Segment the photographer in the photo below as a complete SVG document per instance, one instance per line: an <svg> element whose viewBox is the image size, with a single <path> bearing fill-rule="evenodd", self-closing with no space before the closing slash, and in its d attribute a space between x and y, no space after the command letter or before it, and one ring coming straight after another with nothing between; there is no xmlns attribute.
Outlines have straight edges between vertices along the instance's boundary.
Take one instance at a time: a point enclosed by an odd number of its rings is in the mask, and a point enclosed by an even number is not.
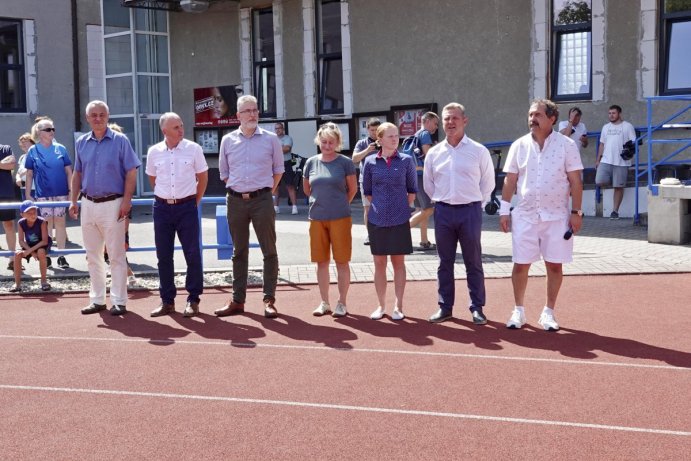
<svg viewBox="0 0 691 461"><path fill-rule="evenodd" d="M619 208L622 202L629 169L632 160L626 160L621 156L624 145L628 141L635 142L636 138L635 130L632 124L623 120L621 116L622 108L617 105L611 105L608 111L609 123L603 126L600 138L599 154L596 160L596 184L601 187L611 184L614 188L612 212L609 219L619 219Z"/></svg>

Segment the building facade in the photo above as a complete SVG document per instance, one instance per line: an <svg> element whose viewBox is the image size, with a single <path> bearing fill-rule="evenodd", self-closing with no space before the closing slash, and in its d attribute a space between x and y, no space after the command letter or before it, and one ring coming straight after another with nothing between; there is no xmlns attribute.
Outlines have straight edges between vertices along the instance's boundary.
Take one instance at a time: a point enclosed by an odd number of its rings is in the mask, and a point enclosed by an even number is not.
<svg viewBox="0 0 691 461"><path fill-rule="evenodd" d="M105 99L111 107L111 119L123 127L145 162L147 147L159 140L158 116L169 109L181 114L189 136L203 142L212 167L218 159L213 144L230 128L197 125L195 90L234 86L238 92L258 96L263 122L286 121L287 129L296 142L295 152L306 157L317 152L312 139L323 120L337 121L345 132L347 151L361 134L362 121L373 114L397 123L403 132L415 129L418 113L454 101L465 104L470 121L467 134L483 143L509 142L527 132L527 110L531 98L548 97L559 102L564 120L570 107L579 106L589 131L598 131L607 121L607 108L614 103L624 107L624 118L639 127L646 124L646 96L691 94L691 0L518 0L514 1L438 0L423 2L412 0L182 0L132 0L0 0L0 23L3 47L0 118L0 142L15 146L18 135L29 129L36 115L49 115L56 121L57 139L73 150L73 133L87 130L82 109L90 99ZM662 118L686 106L683 102L659 102L656 115ZM592 139L582 158L586 167L594 167L596 141ZM144 196L151 192L141 176L137 193ZM196 7L204 11L195 13L182 10Z"/></svg>

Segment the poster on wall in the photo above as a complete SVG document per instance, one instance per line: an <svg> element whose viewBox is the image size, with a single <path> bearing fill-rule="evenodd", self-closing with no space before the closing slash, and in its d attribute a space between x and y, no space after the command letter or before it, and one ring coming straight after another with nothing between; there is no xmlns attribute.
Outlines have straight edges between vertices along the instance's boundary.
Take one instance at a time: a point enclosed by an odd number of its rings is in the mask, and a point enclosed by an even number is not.
<svg viewBox="0 0 691 461"><path fill-rule="evenodd" d="M236 116L237 108L237 97L242 94L242 87L239 85L228 85L226 86L220 86L194 89L195 127L217 127L238 126L239 122Z"/></svg>
<svg viewBox="0 0 691 461"><path fill-rule="evenodd" d="M357 129L356 129L358 140L367 138L369 134L367 127L367 121L371 118L377 118L383 123L388 121L387 115L384 113L374 113L369 115L355 114L354 113L354 117L357 122Z"/></svg>
<svg viewBox="0 0 691 461"><path fill-rule="evenodd" d="M426 104L424 105L392 107L394 123L399 128L399 137L406 137L415 134L418 130L422 128L422 123L421 119L424 114L429 111L433 111L436 112L436 104Z"/></svg>

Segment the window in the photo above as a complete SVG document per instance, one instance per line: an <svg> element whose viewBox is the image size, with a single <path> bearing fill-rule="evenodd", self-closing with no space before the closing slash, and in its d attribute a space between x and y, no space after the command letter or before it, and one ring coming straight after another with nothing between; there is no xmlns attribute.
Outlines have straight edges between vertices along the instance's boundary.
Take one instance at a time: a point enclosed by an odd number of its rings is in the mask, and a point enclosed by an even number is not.
<svg viewBox="0 0 691 461"><path fill-rule="evenodd" d="M660 93L665 95L686 94L691 93L691 54L689 54L689 43L691 43L691 0L662 0L662 12L660 16L661 22L660 55L662 62L660 66Z"/></svg>
<svg viewBox="0 0 691 461"><path fill-rule="evenodd" d="M592 100L592 19L591 0L552 0L552 29L553 33L552 50L552 74L551 89L552 97L555 101L576 100Z"/></svg>
<svg viewBox="0 0 691 461"><path fill-rule="evenodd" d="M22 45L22 21L0 18L0 112L26 112L25 76L24 61L24 51Z"/></svg>
<svg viewBox="0 0 691 461"><path fill-rule="evenodd" d="M276 117L276 77L274 36L273 27L273 12L271 8L267 8L253 11L252 31L254 72L254 80L256 95L261 117Z"/></svg>
<svg viewBox="0 0 691 461"><path fill-rule="evenodd" d="M316 13L317 21L317 50L319 101L319 113L323 114L338 113L344 112L343 65L341 31L341 0L318 0Z"/></svg>

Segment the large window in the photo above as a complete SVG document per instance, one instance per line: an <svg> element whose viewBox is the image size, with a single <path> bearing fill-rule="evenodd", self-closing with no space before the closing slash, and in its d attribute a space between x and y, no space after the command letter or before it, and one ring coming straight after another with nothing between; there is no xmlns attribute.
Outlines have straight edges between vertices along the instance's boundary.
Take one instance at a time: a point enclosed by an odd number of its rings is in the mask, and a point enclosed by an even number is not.
<svg viewBox="0 0 691 461"><path fill-rule="evenodd" d="M590 100L592 96L592 21L591 0L552 0L552 29L553 33L552 52L552 72L551 87L552 99L559 101L574 100Z"/></svg>
<svg viewBox="0 0 691 461"><path fill-rule="evenodd" d="M253 11L252 32L254 72L254 80L255 90L261 117L276 117L276 77L274 36L273 27L273 12L271 8L267 8Z"/></svg>
<svg viewBox="0 0 691 461"><path fill-rule="evenodd" d="M24 53L22 45L22 32L21 21L8 19L0 18L0 112L26 112Z"/></svg>
<svg viewBox="0 0 691 461"><path fill-rule="evenodd" d="M319 113L323 114L338 113L344 112L343 70L341 24L341 0L318 0L316 13L317 21L317 50L319 101Z"/></svg>
<svg viewBox="0 0 691 461"><path fill-rule="evenodd" d="M660 93L669 95L678 94L691 94L691 88L691 33L691 0L662 0L661 28L660 49L661 62L660 69Z"/></svg>

